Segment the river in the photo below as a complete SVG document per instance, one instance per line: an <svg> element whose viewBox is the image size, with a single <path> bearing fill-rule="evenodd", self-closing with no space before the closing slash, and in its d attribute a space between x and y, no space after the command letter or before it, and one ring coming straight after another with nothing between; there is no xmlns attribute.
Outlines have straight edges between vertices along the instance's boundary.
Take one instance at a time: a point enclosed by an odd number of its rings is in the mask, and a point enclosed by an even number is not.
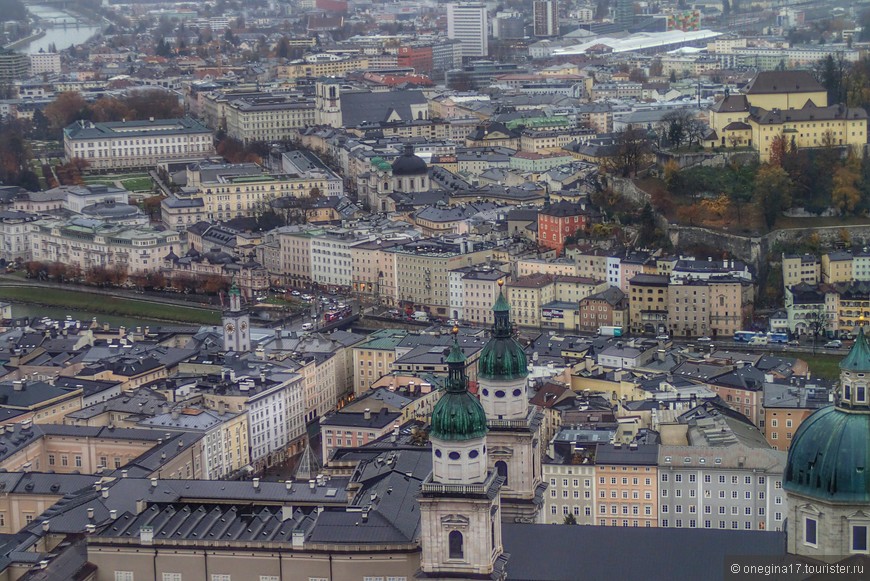
<svg viewBox="0 0 870 581"><path fill-rule="evenodd" d="M43 21L37 25L47 31L44 36L32 40L15 48L16 51L26 54L38 53L41 49L47 51L52 42L58 50L63 50L86 41L100 31L100 26L86 22L80 16L49 6L34 5L26 8L33 15Z"/></svg>
<svg viewBox="0 0 870 581"><path fill-rule="evenodd" d="M162 322L121 315L108 315L83 311L79 311L63 308L13 303L12 314L14 318L27 317L38 319L47 317L63 322L68 314L75 320L81 321L83 325L89 325L95 317L100 324L109 323L112 327L125 326L132 329L138 326L149 326L153 327L164 326L198 326L194 324L187 324Z"/></svg>

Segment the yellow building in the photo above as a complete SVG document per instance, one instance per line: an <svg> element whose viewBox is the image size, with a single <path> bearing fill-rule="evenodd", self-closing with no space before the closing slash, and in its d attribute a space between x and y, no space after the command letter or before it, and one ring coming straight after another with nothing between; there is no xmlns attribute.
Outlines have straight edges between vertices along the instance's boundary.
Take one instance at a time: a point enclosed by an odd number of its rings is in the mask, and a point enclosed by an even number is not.
<svg viewBox="0 0 870 581"><path fill-rule="evenodd" d="M853 257L850 252L842 251L836 251L822 255L821 268L821 282L830 284L831 283L849 282L853 280Z"/></svg>
<svg viewBox="0 0 870 581"><path fill-rule="evenodd" d="M790 254L784 254L782 260L782 267L783 287L787 288L803 282L812 285L820 283L821 269L821 264L818 258L814 255L806 254L802 255Z"/></svg>
<svg viewBox="0 0 870 581"><path fill-rule="evenodd" d="M277 79L294 81L300 78L343 77L346 73L359 70L365 70L369 68L369 62L367 58L356 57L348 58L340 58L333 55L324 55L323 59L301 62L297 62L277 67L276 73Z"/></svg>
<svg viewBox="0 0 870 581"><path fill-rule="evenodd" d="M828 104L826 90L806 71L762 71L751 81L742 94L726 96L710 110L710 124L713 131L704 142L710 147L751 147L758 150L761 161L769 161L771 145L777 137L783 136L799 148L809 148L825 146L859 147L867 144L867 115L864 109L847 107L841 104Z"/></svg>

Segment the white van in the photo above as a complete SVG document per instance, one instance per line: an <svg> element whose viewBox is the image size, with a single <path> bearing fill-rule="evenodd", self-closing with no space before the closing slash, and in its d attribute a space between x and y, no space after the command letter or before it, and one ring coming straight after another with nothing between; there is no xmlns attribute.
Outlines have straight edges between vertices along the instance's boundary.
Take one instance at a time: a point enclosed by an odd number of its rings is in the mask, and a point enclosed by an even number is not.
<svg viewBox="0 0 870 581"><path fill-rule="evenodd" d="M309 322L305 323L304 323L301 328L302 331L308 331L312 329L313 329L313 324Z"/></svg>
<svg viewBox="0 0 870 581"><path fill-rule="evenodd" d="M412 318L416 321L425 322L429 321L429 316L427 312L423 311L415 311L412 316Z"/></svg>

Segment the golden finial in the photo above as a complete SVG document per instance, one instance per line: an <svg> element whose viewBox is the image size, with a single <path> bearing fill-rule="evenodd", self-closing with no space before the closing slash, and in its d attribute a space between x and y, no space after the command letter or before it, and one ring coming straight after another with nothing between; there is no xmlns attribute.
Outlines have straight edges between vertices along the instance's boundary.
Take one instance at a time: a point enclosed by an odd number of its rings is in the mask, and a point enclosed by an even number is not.
<svg viewBox="0 0 870 581"><path fill-rule="evenodd" d="M459 329L459 328L456 324L455 327L454 325L451 331L453 333L451 334L458 335Z"/></svg>
<svg viewBox="0 0 870 581"><path fill-rule="evenodd" d="M497 286L503 287L505 282L504 279L499 279L497 284L499 285Z"/></svg>

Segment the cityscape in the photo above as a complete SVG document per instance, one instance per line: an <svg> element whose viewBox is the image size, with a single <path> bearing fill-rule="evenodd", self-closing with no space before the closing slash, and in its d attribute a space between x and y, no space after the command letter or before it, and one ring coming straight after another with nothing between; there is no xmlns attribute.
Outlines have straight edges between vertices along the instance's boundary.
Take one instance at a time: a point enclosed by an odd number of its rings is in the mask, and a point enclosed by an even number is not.
<svg viewBox="0 0 870 581"><path fill-rule="evenodd" d="M870 0L205 0L0 0L0 577L5 581L404 581L793 580L870 579L870 327Z"/></svg>

